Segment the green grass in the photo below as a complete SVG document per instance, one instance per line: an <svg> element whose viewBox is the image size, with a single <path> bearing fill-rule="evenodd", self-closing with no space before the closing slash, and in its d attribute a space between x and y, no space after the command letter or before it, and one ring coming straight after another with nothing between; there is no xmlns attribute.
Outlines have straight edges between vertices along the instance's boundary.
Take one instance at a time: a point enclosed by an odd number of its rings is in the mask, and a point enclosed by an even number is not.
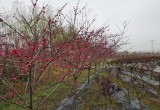
<svg viewBox="0 0 160 110"><path fill-rule="evenodd" d="M56 108L59 103L65 98L70 95L70 94L72 91L74 86L72 78L72 76L68 79L67 77L66 79L48 98L44 103L39 105L39 110L45 110L43 109L47 110L51 109ZM46 85L48 85L48 83L44 81L42 81L38 86L38 87L33 97L34 106L37 107L37 103L35 102L41 102L47 95L51 93L51 92L59 83L54 82L54 81L49 84L54 86L52 86L48 89L46 89ZM0 110L24 110L24 108L19 107L16 105L11 104L7 102L1 101L0 99ZM86 70L84 71L83 71L78 79L77 87L81 85L80 84L84 83L87 79L88 71ZM26 99L25 99L29 104L29 95L26 95ZM54 74L55 72L57 73L62 71L56 70L54 70ZM91 75L93 74L93 70L91 70ZM16 100L16 99L17 98L13 99ZM38 91L40 92L37 92Z"/></svg>
<svg viewBox="0 0 160 110"><path fill-rule="evenodd" d="M95 82L92 82L92 84L89 88L89 90L84 94L86 94L83 98L83 100L81 104L78 109L79 110L92 110L96 108L102 108L104 109L107 105L107 107L110 106L109 97L106 98L106 104L105 101L105 96L102 94L100 85ZM120 110L121 106L119 105L117 106L115 102L115 100L116 99L112 98L112 107L117 110L119 109ZM108 76L108 74L107 74L104 72L100 74L100 77L104 76Z"/></svg>
<svg viewBox="0 0 160 110"><path fill-rule="evenodd" d="M101 92L100 87L96 82L92 82L92 84L87 91L84 92L83 100L81 104L78 109L79 110L92 110L92 109L97 107L100 108L105 108L106 104L108 107L109 103L108 99L107 97L107 102L105 105L105 98L103 94ZM71 77L65 80L51 95L44 103L39 106L39 110L50 110L56 108L61 101L65 98L70 95L72 90L73 90L74 84L73 85L72 75ZM40 84L40 91L42 92L36 92L34 95L34 104L35 108L37 105L35 102L39 102L47 96L47 95L59 84L53 81L53 82L49 84L53 85L50 89L46 89L46 86L42 84L44 83L43 81L41 86ZM159 104L160 102L160 97L156 98L153 97L149 95L147 95L143 100L144 104L148 106L152 110L159 110L160 106ZM130 85L118 79L118 83L117 84L117 80L115 77L111 76L105 72L99 73L100 77L105 76L107 76L111 78L113 83L114 83L121 87L125 88L129 88L131 89L132 97L135 97L136 95L134 89L132 89ZM0 110L27 110L29 109L24 109L15 105L4 102L0 100ZM77 83L77 87L78 87L87 80L88 72L88 70L86 70L82 72L79 78ZM113 101L112 105L114 109L118 110L118 109L120 110L122 106L121 104L117 105L115 102L114 98L111 100ZM94 74L94 69L91 69L91 74L90 76ZM58 72L57 70L56 72ZM28 100L27 98L26 100ZM42 91L43 90L45 91Z"/></svg>

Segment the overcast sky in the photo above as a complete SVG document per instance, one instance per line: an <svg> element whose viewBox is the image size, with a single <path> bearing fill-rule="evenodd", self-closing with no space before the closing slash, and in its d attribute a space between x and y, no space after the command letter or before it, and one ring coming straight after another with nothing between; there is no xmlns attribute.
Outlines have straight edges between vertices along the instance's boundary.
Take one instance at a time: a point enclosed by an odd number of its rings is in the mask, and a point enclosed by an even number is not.
<svg viewBox="0 0 160 110"><path fill-rule="evenodd" d="M129 42L130 44L124 47L124 50L135 51L150 51L152 50L151 45L151 40L155 40L153 42L153 47L155 51L160 51L160 45L159 47L160 41L160 0L81 0L80 3L81 7L87 3L88 4L88 8L92 9L92 16L96 16L96 25L102 25L106 23L110 24L110 27L111 31L116 32L116 24L121 26L122 22L126 20L130 22L129 28L128 35L132 35L129 38ZM49 4L53 6L54 8L58 8L66 3L68 3L66 10L66 11L73 8L73 6L75 6L77 2L77 0L39 0L40 5L45 4ZM0 13L4 14L4 10L6 11L11 10L13 0L0 0ZM18 1L22 1L27 5L31 5L30 0L20 0Z"/></svg>

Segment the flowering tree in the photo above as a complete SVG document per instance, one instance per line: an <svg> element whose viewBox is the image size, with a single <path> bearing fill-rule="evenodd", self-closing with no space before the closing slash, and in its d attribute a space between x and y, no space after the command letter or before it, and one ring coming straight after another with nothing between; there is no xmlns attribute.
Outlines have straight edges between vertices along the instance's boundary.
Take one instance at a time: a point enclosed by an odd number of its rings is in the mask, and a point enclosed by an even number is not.
<svg viewBox="0 0 160 110"><path fill-rule="evenodd" d="M5 24L4 25L9 27L9 33L7 33L3 34L4 38L0 38L3 39L3 44L1 44L1 57L0 61L1 75L1 81L6 85L4 88L1 99L5 101L13 103L22 107L28 107L32 110L33 108L33 99L34 93L38 91L36 91L37 87L39 87L39 83L45 75L47 70L52 66L49 65L58 65L58 61L60 60L60 56L65 53L63 51L59 49L59 46L56 39L55 38L56 36L60 36L61 34L62 27L60 27L60 26L61 21L59 17L61 12L64 7L64 5L51 20L51 18L47 18L45 17L45 13L46 7L42 7L42 8L39 12L38 8L36 11L37 5L37 0L33 3L33 8L31 18L27 18L22 14L17 14L19 15L17 19L17 20L22 27L19 29L14 28L14 26L12 26L3 20L1 18L1 23ZM21 83L21 85L15 86L17 83ZM14 100L13 101L14 96L19 97ZM24 100L26 99L24 98L29 99L29 106L28 104L28 100ZM17 89L22 87L22 90ZM23 103L21 103L16 103L21 101ZM29 98L27 95L29 92Z"/></svg>
<svg viewBox="0 0 160 110"><path fill-rule="evenodd" d="M37 109L51 95L60 84L64 82L65 78L72 76L75 84L77 80L81 74L83 70L88 69L88 83L90 76L90 71L93 63L96 62L100 64L104 61L110 56L114 54L122 38L115 38L118 36L107 36L105 33L107 27L103 27L96 29L90 28L94 21L89 22L86 15L86 6L79 10L79 2L73 12L73 19L71 19L66 15L61 12L65 8L66 4L57 11L55 15L51 16L46 15L47 6L43 6L40 10L37 5L38 0L34 0L36 1L32 1L32 9L31 14L27 15L27 16L23 13L17 12L16 22L16 26L10 24L4 19L0 18L0 22L6 27L2 27L3 34L0 35L0 42L1 40L0 49L0 79L2 82L2 88L0 92L1 100L15 104L24 108L28 107L30 110ZM58 83L57 87L50 92L47 96L40 101L34 104L34 95L43 90L37 90L41 86L49 86L41 83L41 82L48 74L48 79L51 75L51 72L52 68L59 68L62 67L66 70L61 78ZM82 22L78 18L82 15L85 20Z"/></svg>

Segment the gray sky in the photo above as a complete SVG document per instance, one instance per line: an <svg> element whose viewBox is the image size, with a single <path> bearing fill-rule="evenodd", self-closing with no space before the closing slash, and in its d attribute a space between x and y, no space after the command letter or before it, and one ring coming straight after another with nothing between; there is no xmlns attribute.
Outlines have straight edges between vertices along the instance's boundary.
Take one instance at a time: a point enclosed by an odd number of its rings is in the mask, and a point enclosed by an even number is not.
<svg viewBox="0 0 160 110"><path fill-rule="evenodd" d="M151 51L151 40L154 40L153 46L155 51L160 51L160 45L159 47L160 39L160 0L81 0L80 3L81 7L87 3L88 4L88 8L92 9L92 13L91 14L92 16L96 16L96 25L102 25L106 23L110 24L110 30L114 32L119 31L115 28L117 23L120 27L124 20L130 21L128 35L132 35L129 37L129 41L130 45L124 46L124 50L130 49L128 50L131 51ZM66 11L73 8L73 6L75 6L77 2L77 0L39 0L40 5L45 4L49 4L56 8L60 7L66 3L70 3L67 6ZM0 13L4 13L4 9L7 11L11 9L13 0L0 0ZM22 1L27 5L31 5L30 0L20 0L18 1Z"/></svg>

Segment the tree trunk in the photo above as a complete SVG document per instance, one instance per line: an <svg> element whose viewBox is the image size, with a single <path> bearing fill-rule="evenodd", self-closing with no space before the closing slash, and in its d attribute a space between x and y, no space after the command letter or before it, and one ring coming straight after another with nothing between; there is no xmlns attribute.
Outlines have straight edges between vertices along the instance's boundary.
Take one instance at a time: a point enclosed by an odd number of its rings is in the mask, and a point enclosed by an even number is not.
<svg viewBox="0 0 160 110"><path fill-rule="evenodd" d="M29 77L29 81L30 93L30 107L29 105L30 110L33 110L33 95L32 97L33 93L32 80L32 73L30 68Z"/></svg>
<svg viewBox="0 0 160 110"><path fill-rule="evenodd" d="M88 71L88 83L90 83L90 72L91 68L89 68Z"/></svg>

